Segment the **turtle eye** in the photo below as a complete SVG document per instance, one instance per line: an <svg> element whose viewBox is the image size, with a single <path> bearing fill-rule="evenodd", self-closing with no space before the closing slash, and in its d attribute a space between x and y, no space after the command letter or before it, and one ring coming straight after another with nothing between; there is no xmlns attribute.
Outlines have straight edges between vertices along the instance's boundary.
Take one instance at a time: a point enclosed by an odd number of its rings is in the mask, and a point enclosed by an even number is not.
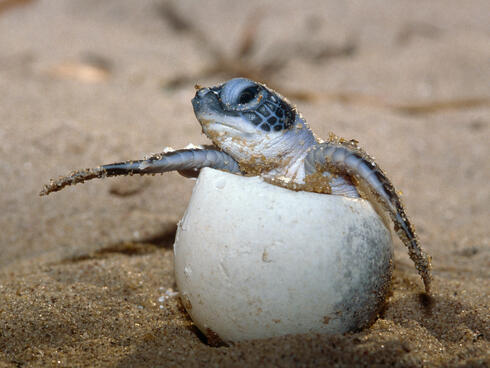
<svg viewBox="0 0 490 368"><path fill-rule="evenodd" d="M252 109L260 102L259 97L263 92L263 87L256 83L247 79L241 78L235 78L223 84L220 88L219 99L225 110L234 111L242 111Z"/></svg>
<svg viewBox="0 0 490 368"><path fill-rule="evenodd" d="M242 91L239 96L238 101L239 104L246 104L250 102L256 98L258 94L259 90L259 86L250 86Z"/></svg>

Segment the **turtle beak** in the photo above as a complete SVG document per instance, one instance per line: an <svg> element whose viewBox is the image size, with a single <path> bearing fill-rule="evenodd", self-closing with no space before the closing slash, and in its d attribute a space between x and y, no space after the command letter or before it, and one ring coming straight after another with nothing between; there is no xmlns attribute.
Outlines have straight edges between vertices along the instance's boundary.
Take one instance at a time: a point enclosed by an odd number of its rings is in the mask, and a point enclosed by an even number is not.
<svg viewBox="0 0 490 368"><path fill-rule="evenodd" d="M209 88L202 88L197 91L195 97L192 99L192 103L195 114L198 119L201 116L206 113L209 113L213 111L221 111L217 95Z"/></svg>

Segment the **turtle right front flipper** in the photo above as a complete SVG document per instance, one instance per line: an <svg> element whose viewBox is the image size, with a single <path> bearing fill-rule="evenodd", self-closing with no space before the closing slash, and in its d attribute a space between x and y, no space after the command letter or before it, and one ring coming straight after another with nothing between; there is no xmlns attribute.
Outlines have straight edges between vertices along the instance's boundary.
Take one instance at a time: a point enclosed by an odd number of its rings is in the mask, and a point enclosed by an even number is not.
<svg viewBox="0 0 490 368"><path fill-rule="evenodd" d="M422 278L427 293L430 293L431 281L431 267L430 258L421 248L413 226L406 215L401 199L390 180L369 155L357 146L357 141L350 141L331 135L330 140L313 147L305 158L305 171L307 176L320 172L326 171L340 175L344 175L350 178L363 193L381 205L389 214L394 224L395 231L408 249L410 257L415 264L417 270Z"/></svg>
<svg viewBox="0 0 490 368"><path fill-rule="evenodd" d="M208 167L232 173L240 173L238 163L229 155L221 151L210 149L182 149L154 155L144 160L129 161L104 165L95 168L75 171L66 176L53 180L47 185L46 184L39 195L47 195L53 192L59 191L67 186L73 185L97 178L103 178L113 176L122 176L138 174L140 175L162 173L176 170L188 173L191 169L196 171L204 167Z"/></svg>

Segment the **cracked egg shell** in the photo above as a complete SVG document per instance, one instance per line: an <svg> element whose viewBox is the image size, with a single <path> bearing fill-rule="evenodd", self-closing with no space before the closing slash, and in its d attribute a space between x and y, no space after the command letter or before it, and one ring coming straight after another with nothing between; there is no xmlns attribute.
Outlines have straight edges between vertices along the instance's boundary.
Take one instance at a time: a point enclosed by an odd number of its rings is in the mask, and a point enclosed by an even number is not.
<svg viewBox="0 0 490 368"><path fill-rule="evenodd" d="M334 334L358 330L371 324L384 304L391 280L393 249L390 231L368 201L331 195L294 191L269 184L258 177L244 177L210 169L202 169L187 209L178 227L174 248L176 280L184 306L198 328L206 335L211 334L226 342L265 338L275 336L313 332Z"/></svg>

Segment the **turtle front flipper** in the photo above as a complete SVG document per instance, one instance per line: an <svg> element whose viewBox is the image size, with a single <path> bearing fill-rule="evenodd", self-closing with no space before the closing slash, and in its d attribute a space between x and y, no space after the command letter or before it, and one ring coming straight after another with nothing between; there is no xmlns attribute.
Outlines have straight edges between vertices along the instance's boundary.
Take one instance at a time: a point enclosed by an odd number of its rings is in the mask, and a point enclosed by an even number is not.
<svg viewBox="0 0 490 368"><path fill-rule="evenodd" d="M238 163L229 155L221 151L210 149L183 149L157 154L143 160L129 161L117 163L109 164L90 169L78 170L73 172L66 176L53 180L42 189L39 195L47 195L53 192L59 191L67 186L73 185L97 178L103 178L113 176L124 176L138 174L140 175L162 173L177 170L187 176L193 171L197 173L201 168L208 167L232 173L240 173Z"/></svg>
<svg viewBox="0 0 490 368"><path fill-rule="evenodd" d="M389 214L394 224L395 231L408 249L410 257L415 264L417 270L421 276L427 293L430 293L431 279L431 268L430 257L421 248L413 226L410 222L405 212L401 199L391 182L370 156L357 146L357 142L344 140L334 136L327 142L321 143L313 147L305 158L305 175L314 175L325 170L335 174L348 176L354 182L361 192L381 205Z"/></svg>

